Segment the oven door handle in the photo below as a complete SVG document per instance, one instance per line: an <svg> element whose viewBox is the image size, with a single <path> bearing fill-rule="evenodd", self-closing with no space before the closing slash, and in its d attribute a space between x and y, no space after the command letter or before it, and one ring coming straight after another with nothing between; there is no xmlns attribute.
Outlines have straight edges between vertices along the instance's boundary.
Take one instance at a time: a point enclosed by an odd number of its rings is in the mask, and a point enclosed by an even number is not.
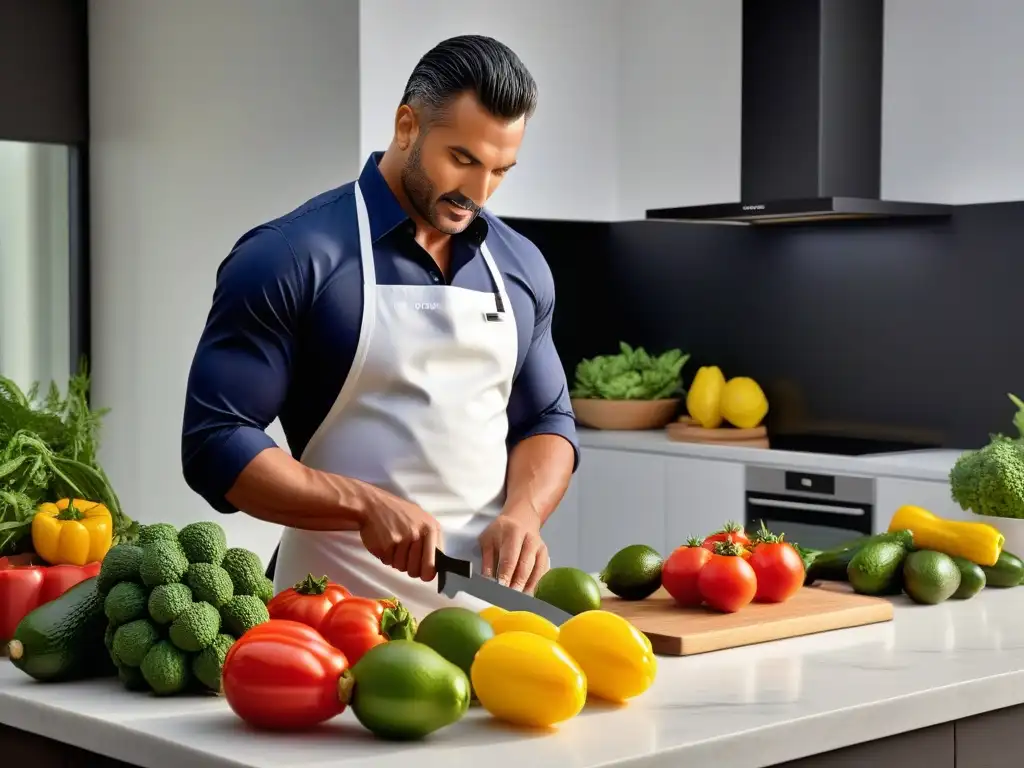
<svg viewBox="0 0 1024 768"><path fill-rule="evenodd" d="M820 512L843 515L853 517L863 517L867 515L867 509L805 502L774 499L751 496L747 496L747 502L752 506L785 509L797 511Z"/></svg>

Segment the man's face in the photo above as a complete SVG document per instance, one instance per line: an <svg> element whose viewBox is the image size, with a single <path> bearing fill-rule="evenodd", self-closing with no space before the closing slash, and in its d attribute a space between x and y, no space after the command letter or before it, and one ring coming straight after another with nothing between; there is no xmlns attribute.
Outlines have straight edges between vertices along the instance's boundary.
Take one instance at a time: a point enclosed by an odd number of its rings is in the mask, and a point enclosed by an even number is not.
<svg viewBox="0 0 1024 768"><path fill-rule="evenodd" d="M407 197L419 216L436 229L446 234L458 234L468 227L516 161L516 156L524 134L525 118L510 123L487 112L472 93L466 93L454 100L445 115L428 126L411 127L415 136L402 171L402 183Z"/></svg>

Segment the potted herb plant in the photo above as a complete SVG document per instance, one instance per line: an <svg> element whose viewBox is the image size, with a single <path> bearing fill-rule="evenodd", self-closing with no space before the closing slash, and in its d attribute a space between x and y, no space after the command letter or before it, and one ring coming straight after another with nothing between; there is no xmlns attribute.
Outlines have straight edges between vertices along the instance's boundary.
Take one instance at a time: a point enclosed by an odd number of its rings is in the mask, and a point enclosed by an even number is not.
<svg viewBox="0 0 1024 768"><path fill-rule="evenodd" d="M690 356L676 349L652 356L641 347L634 348L621 341L619 354L600 355L580 361L575 370L574 384L570 394L577 421L584 426L600 429L633 430L662 428L675 417L679 402L684 395L681 380L681 371Z"/></svg>
<svg viewBox="0 0 1024 768"><path fill-rule="evenodd" d="M965 510L978 516L979 520L997 529L1005 538L1003 550L1019 556L1024 554L1024 401L1010 393L1010 399L1018 409L1013 421L1018 434L1015 438L997 434L991 436L989 443L980 449L965 452L957 459L950 473L950 487L953 500Z"/></svg>

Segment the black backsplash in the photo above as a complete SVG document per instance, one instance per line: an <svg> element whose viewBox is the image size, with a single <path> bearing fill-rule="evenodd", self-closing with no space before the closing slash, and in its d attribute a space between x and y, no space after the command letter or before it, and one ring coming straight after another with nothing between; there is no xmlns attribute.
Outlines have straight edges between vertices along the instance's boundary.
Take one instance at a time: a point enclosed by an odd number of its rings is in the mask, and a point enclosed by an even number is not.
<svg viewBox="0 0 1024 768"><path fill-rule="evenodd" d="M718 364L727 376L750 375L764 386L772 406L768 422L772 434L813 431L959 448L981 445L992 431L1012 432L1014 408L1005 393L1024 394L1024 325L1019 303L1024 283L1024 202L961 206L951 219L836 223L750 227L642 221L609 224L512 219L507 222L539 245L551 266L558 291L553 332L569 377L580 358L615 350L619 339L657 351L678 346L693 356L683 372L686 385L701 364Z"/></svg>

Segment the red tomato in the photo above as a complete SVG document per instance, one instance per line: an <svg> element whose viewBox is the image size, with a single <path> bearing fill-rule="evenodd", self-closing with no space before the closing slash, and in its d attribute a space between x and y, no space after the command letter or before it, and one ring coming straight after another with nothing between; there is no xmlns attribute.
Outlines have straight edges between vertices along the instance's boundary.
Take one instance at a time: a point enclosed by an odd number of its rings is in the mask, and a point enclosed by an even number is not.
<svg viewBox="0 0 1024 768"><path fill-rule="evenodd" d="M321 623L320 632L329 643L342 651L353 666L370 648L393 639L413 639L415 634L415 621L405 608L394 599L373 599L358 597L349 597L332 607Z"/></svg>
<svg viewBox="0 0 1024 768"><path fill-rule="evenodd" d="M266 605L271 619L285 619L300 622L318 630L325 615L337 603L351 596L350 592L340 585L330 582L327 576L317 579L309 574L306 579L277 595Z"/></svg>
<svg viewBox="0 0 1024 768"><path fill-rule="evenodd" d="M289 730L309 728L337 716L346 708L351 688L348 662L343 653L328 644L309 627L300 623L282 620L271 620L248 631L230 649L225 659L222 672L223 693L231 709L248 724L261 729Z"/></svg>
<svg viewBox="0 0 1024 768"><path fill-rule="evenodd" d="M720 542L717 550L701 571L698 578L698 588L706 604L713 609L729 613L737 611L751 602L757 590L757 579L753 569L749 562L739 555L740 548L734 544Z"/></svg>
<svg viewBox="0 0 1024 768"><path fill-rule="evenodd" d="M706 537L703 541L702 546L712 552L715 552L715 544L719 542L732 542L744 548L750 548L751 541L740 524L730 521L723 526L722 529Z"/></svg>
<svg viewBox="0 0 1024 768"><path fill-rule="evenodd" d="M797 551L780 537L772 537L776 540L761 541L754 546L749 561L757 579L757 587L754 599L759 602L777 603L787 601L804 585L805 569L802 559Z"/></svg>
<svg viewBox="0 0 1024 768"><path fill-rule="evenodd" d="M703 601L698 586L698 578L702 569L713 556L710 551L702 547L701 539L689 539L686 544L675 549L664 562L662 570L662 585L681 607L698 607Z"/></svg>

